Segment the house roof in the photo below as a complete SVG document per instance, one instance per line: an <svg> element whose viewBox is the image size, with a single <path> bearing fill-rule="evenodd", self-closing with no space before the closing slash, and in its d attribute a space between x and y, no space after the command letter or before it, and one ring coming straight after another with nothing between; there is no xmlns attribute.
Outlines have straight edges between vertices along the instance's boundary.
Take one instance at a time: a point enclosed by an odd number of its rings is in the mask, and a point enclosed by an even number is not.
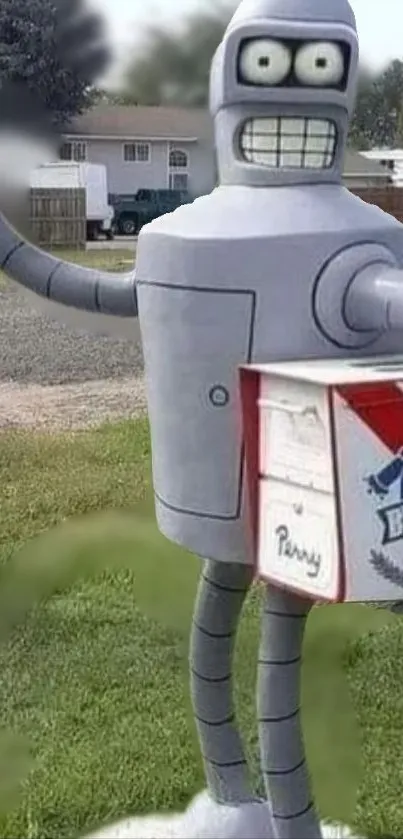
<svg viewBox="0 0 403 839"><path fill-rule="evenodd" d="M211 135L212 129L211 119L207 111L203 109L193 109L162 107L98 105L72 121L65 131L66 135L107 137L121 139L133 138L156 139L183 139L194 140Z"/></svg>
<svg viewBox="0 0 403 839"><path fill-rule="evenodd" d="M375 148L368 151L364 151L360 153L369 159L379 160L382 159L388 160L389 159L403 159L403 148L396 148L392 149L388 148Z"/></svg>
<svg viewBox="0 0 403 839"><path fill-rule="evenodd" d="M66 136L120 139L142 139L185 140L212 139L213 131L212 119L206 109L193 109L166 107L126 106L101 104L74 119L65 132ZM389 179L385 169L375 161L366 158L357 152L347 150L344 171L345 175Z"/></svg>
<svg viewBox="0 0 403 839"><path fill-rule="evenodd" d="M344 174L347 175L354 175L363 177L367 176L373 178L382 178L386 181L390 180L389 174L381 164L376 161L368 159L358 152L348 149L345 155Z"/></svg>

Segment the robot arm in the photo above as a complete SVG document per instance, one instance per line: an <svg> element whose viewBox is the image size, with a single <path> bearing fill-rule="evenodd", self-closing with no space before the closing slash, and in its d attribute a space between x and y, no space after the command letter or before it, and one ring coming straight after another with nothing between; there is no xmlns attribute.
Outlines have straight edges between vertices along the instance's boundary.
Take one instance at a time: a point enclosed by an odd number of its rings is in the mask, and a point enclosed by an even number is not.
<svg viewBox="0 0 403 839"><path fill-rule="evenodd" d="M0 213L0 268L14 280L31 291L53 302L84 311L122 317L136 318L138 314L134 270L125 274L94 270L60 260L26 242L8 223Z"/></svg>
<svg viewBox="0 0 403 839"><path fill-rule="evenodd" d="M384 332L394 329L403 329L403 269L394 268L387 264L377 263L365 268L358 273L351 284L345 299L345 316L350 328L357 330L375 330Z"/></svg>

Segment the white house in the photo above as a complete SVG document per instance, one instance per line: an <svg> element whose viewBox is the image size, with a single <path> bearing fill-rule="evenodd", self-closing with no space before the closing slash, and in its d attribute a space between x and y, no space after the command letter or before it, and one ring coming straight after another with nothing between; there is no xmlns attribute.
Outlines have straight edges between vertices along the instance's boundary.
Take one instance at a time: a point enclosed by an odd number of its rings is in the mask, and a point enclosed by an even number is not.
<svg viewBox="0 0 403 839"><path fill-rule="evenodd" d="M403 187L403 149L375 149L370 151L366 151L361 153L367 159L378 163L384 167L388 171L395 186Z"/></svg>
<svg viewBox="0 0 403 839"><path fill-rule="evenodd" d="M120 194L134 194L139 188L188 190L193 196L210 192L216 182L216 172L211 120L204 110L183 109L158 107L120 106L100 105L74 120L65 135L61 153L61 159L102 163L107 166L109 192Z"/></svg>
<svg viewBox="0 0 403 839"><path fill-rule="evenodd" d="M61 157L65 160L86 161L105 164L108 172L108 188L110 193L134 194L139 188L188 190L194 196L210 192L217 182L212 119L206 110L156 107L98 105L72 122L64 136ZM386 185L390 180L389 173L376 161L368 160L359 154L351 151L346 153L344 177L346 185L356 189Z"/></svg>

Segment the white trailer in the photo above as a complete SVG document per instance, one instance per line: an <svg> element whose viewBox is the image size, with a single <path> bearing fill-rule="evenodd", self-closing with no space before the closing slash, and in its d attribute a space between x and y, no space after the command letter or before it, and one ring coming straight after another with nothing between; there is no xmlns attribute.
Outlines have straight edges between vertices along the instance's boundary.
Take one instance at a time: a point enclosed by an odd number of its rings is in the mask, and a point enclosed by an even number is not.
<svg viewBox="0 0 403 839"><path fill-rule="evenodd" d="M113 238L112 234L114 210L108 203L107 171L105 165L99 164L58 161L42 165L32 171L30 182L31 189L68 189L81 188L85 190L86 200L87 238L91 240L97 239L102 233L108 238Z"/></svg>

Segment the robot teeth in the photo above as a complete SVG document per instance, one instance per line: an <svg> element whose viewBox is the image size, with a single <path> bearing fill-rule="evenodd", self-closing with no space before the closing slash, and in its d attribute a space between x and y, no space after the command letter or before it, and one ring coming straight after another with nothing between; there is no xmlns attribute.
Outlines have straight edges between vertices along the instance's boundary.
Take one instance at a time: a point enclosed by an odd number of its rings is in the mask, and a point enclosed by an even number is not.
<svg viewBox="0 0 403 839"><path fill-rule="evenodd" d="M317 170L330 168L333 163L336 149L337 135L335 123L329 120L300 117L271 117L251 119L244 124L241 134L241 153L246 162L272 168L313 169Z"/></svg>

